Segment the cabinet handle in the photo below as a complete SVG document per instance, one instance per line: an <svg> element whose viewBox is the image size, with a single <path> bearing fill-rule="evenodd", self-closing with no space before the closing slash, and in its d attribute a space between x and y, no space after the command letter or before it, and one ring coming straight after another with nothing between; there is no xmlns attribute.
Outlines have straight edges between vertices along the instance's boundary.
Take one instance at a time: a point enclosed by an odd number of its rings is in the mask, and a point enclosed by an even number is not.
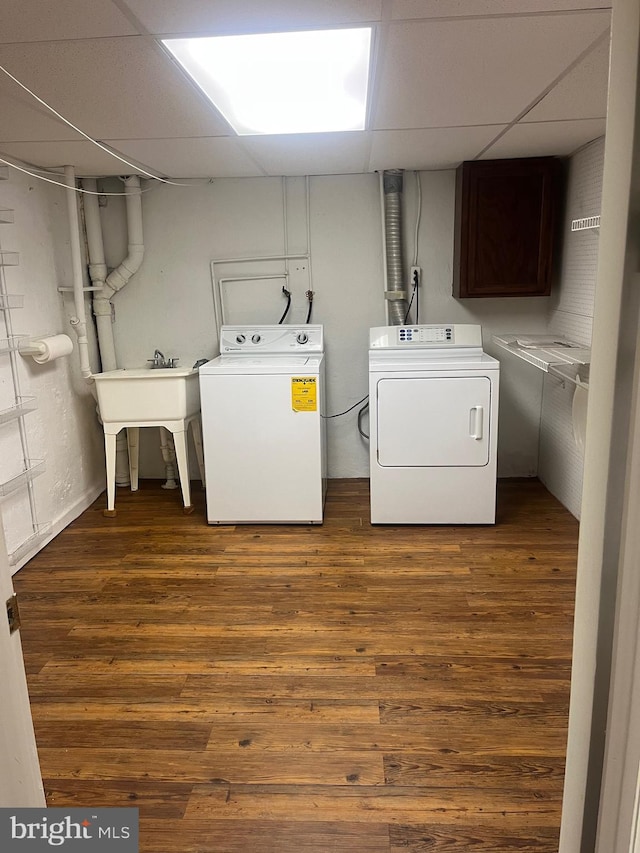
<svg viewBox="0 0 640 853"><path fill-rule="evenodd" d="M469 428L470 436L476 440L481 440L483 437L483 406L475 406L470 409Z"/></svg>

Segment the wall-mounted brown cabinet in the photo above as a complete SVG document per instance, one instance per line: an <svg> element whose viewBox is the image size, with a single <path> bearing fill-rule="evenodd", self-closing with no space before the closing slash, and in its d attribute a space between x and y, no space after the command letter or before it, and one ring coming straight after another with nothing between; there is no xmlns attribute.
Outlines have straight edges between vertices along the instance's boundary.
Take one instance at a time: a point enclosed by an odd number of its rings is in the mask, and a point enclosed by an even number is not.
<svg viewBox="0 0 640 853"><path fill-rule="evenodd" d="M554 237L559 206L562 171L561 160L552 157L464 162L456 172L456 208L453 293L455 297L545 296L549 294L551 285Z"/></svg>

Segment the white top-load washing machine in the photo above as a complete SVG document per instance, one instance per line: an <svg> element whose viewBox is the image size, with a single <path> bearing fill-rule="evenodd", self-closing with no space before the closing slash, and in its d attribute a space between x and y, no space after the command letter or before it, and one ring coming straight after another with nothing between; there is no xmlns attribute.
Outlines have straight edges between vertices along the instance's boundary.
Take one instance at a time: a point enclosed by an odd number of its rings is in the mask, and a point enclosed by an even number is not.
<svg viewBox="0 0 640 853"><path fill-rule="evenodd" d="M481 327L476 325L443 324L371 328L369 350L371 522L399 524L490 524L495 522L499 362L482 351Z"/></svg>
<svg viewBox="0 0 640 853"><path fill-rule="evenodd" d="M324 407L324 364L323 327L319 325L287 326L255 326L222 326L220 337L220 356L199 368L206 486L207 519L210 524L259 523L322 523L326 483L326 465Z"/></svg>

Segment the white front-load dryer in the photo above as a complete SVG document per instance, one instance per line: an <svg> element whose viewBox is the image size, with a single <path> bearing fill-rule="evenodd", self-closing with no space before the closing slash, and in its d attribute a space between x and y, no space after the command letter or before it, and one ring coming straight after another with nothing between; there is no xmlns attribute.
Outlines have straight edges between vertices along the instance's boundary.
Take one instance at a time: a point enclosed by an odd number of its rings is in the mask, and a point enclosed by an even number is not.
<svg viewBox="0 0 640 853"><path fill-rule="evenodd" d="M297 327L278 326L223 326L221 332L221 355L199 368L206 488L207 519L210 524L274 523L322 523L326 483L326 449L324 413L324 362L322 325L309 325Z"/></svg>
<svg viewBox="0 0 640 853"><path fill-rule="evenodd" d="M369 365L371 522L395 524L490 524L495 522L499 362L483 352L480 325L450 325L385 326L370 331Z"/></svg>

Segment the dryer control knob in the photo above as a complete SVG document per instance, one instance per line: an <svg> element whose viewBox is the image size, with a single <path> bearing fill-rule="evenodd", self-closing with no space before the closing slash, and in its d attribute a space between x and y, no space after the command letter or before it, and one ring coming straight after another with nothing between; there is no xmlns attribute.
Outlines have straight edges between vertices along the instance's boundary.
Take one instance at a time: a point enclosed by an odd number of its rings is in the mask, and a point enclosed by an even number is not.
<svg viewBox="0 0 640 853"><path fill-rule="evenodd" d="M307 343L309 339L307 333L303 332L299 332L296 338L296 339L299 344L303 344Z"/></svg>
<svg viewBox="0 0 640 853"><path fill-rule="evenodd" d="M252 337L252 342L255 344L259 343L261 340L261 335L256 333Z"/></svg>
<svg viewBox="0 0 640 853"><path fill-rule="evenodd" d="M245 335L241 334L236 335L236 341L239 345L244 343L246 339Z"/></svg>

